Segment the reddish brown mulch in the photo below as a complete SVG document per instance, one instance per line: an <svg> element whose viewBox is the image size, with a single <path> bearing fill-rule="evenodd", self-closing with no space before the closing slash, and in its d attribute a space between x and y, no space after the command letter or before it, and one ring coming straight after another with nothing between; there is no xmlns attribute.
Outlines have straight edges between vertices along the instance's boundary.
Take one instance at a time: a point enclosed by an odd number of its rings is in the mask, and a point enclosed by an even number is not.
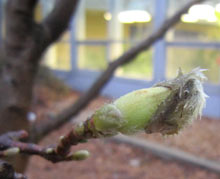
<svg viewBox="0 0 220 179"><path fill-rule="evenodd" d="M170 161L164 161L148 153L141 151L141 149L136 148L122 144L118 144L107 142L103 140L92 140L85 144L81 144L73 148L74 150L81 149L88 149L91 153L91 157L85 161L53 164L38 157L32 157L26 174L31 179L111 179L218 179L220 178L217 174L206 171L202 169ZM185 151L201 156L220 161L220 135L219 131L220 125L220 120L213 120L204 118L201 120L195 121L192 126L185 129L180 135L166 138L162 137L158 134L148 135L140 135L140 137L169 146L176 147ZM33 106L33 110L41 117L48 110L56 111L60 110L78 98L79 93L75 92L57 98L56 94L52 91L45 88L36 89L38 95ZM82 114L77 117L81 119L79 120L86 118L92 111L108 101L112 101L105 98L100 97L90 104ZM72 127L70 123L61 129L53 133L43 140L40 144L45 145L55 143L60 135L62 135ZM64 102L55 103L56 100L60 101L65 98Z"/></svg>
<svg viewBox="0 0 220 179"><path fill-rule="evenodd" d="M146 138L144 139L148 140L162 144L167 146L172 147L178 148L187 152L189 152L195 155L213 160L219 161L220 163L220 131L219 133L220 125L220 120L207 118L208 117L204 117L200 120L197 120L193 122L193 124L187 127L177 135L173 136L164 137L159 134L155 134L147 135L141 134L140 136Z"/></svg>
<svg viewBox="0 0 220 179"><path fill-rule="evenodd" d="M140 149L125 145L126 144L118 144L107 142L103 140L92 140L86 144L82 144L73 148L74 150L81 149L87 149L91 152L91 157L85 161L53 164L42 159L38 157L32 157L29 167L26 174L31 179L218 179L218 176L216 174L194 167L185 165L170 161L165 161L158 158L148 153L141 151ZM41 144L45 145L52 142L56 142L58 137L64 133L69 127L65 127L60 130L55 132L51 135L46 138Z"/></svg>

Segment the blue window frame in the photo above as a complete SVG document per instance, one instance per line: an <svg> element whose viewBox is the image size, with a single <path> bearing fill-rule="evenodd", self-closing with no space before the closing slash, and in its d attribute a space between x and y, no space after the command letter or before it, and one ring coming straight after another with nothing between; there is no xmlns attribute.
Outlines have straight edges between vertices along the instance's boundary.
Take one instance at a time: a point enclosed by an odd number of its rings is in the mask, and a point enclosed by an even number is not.
<svg viewBox="0 0 220 179"><path fill-rule="evenodd" d="M165 79L165 67L164 69L166 63L165 59L166 51L166 44L163 38L154 45L153 66L153 70L152 79L148 80L149 79L139 79L127 78L119 76L114 76L110 84L106 86L102 93L106 95L111 95L109 96L117 97L122 95L132 90L140 88L148 87L158 81ZM72 72L74 75L70 78L68 83L75 88L79 90L84 91L89 88L92 83L101 73L100 71L93 71L86 69L82 69L78 68L78 52L77 48L81 45L102 45L106 47L106 59L111 59L110 53L111 53L110 45L113 43L125 43L129 41L121 39L117 40L113 39L99 40L78 40L75 33L76 29L77 23L75 18L72 23L72 39L71 37L72 43L72 62L73 68ZM162 13L155 13L154 18L153 29L157 29L166 17L166 8L167 0L156 0L153 8L158 10ZM109 12L114 12L117 1L115 0L109 0L108 3ZM115 23L111 21L108 25L108 30L110 33L111 38L111 25ZM113 86L117 86L117 92ZM82 85L76 85L80 83ZM82 83L83 80L83 85Z"/></svg>

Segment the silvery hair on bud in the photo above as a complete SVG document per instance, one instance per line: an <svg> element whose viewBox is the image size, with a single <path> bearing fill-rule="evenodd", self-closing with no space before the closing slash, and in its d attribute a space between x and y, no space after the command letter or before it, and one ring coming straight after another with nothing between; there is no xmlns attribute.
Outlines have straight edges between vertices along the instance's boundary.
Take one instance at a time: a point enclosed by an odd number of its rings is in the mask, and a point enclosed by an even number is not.
<svg viewBox="0 0 220 179"><path fill-rule="evenodd" d="M178 76L174 79L162 82L155 85L155 87L161 86L167 88L171 90L170 94L165 101L160 104L154 116L152 117L151 122L148 128L146 128L146 133L159 132L163 134L173 134L178 133L180 129L181 129L198 117L201 117L202 111L205 105L205 98L208 96L204 93L202 83L207 79L203 73L204 69L197 68L186 74L183 74L180 68L178 72Z"/></svg>
<svg viewBox="0 0 220 179"><path fill-rule="evenodd" d="M182 74L182 78L186 80L184 81L194 80L194 88L192 88L192 93L196 95L192 95L191 100L187 101L184 107L197 106L197 107L195 110L193 118L201 117L202 113L202 109L205 107L206 99L204 99L208 97L205 93L203 89L202 83L207 80L207 77L201 72L206 71L208 71L206 69L194 68L190 73L183 75L185 74ZM179 69L179 73L182 73L181 70L182 69ZM184 92L183 90L182 95Z"/></svg>

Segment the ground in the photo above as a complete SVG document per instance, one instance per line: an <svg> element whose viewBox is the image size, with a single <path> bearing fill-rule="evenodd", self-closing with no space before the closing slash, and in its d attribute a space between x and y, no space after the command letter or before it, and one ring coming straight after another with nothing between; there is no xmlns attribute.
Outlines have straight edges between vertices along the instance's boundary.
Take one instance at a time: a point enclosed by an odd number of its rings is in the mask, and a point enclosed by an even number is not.
<svg viewBox="0 0 220 179"><path fill-rule="evenodd" d="M90 151L91 157L84 161L53 164L38 157L32 157L28 168L26 174L31 179L219 179L220 177L216 174L203 169L171 161L163 160L150 154L145 152L140 149L123 144L118 144L104 140L90 140L88 143L73 147L73 150L82 149L86 149ZM180 135L166 138L159 135L160 134L147 135L140 134L139 136L151 141L160 143L170 147L175 147L185 151L190 152L196 155L208 158L214 160L220 160L220 135L219 131L220 125L220 120L211 119L203 117L202 119L194 122L191 127L186 128ZM39 119L43 119L44 112L49 111L57 111L61 110L70 103L78 98L80 94L74 91L68 92L64 95L55 90L54 91L44 87L36 87L35 90L36 95L33 106L33 111L36 112ZM84 119L93 112L92 111L107 102L111 101L111 99L100 97L94 101L79 115L71 122L67 124L44 139L41 143L41 145L45 145L55 143L60 135L65 134L71 127L74 122Z"/></svg>

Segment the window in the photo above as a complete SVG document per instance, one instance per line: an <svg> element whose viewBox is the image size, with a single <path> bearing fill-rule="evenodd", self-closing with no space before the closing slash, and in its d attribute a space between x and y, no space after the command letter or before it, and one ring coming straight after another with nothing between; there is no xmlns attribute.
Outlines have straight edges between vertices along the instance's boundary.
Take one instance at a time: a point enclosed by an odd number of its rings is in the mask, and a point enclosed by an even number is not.
<svg viewBox="0 0 220 179"><path fill-rule="evenodd" d="M43 58L43 62L41 63L52 69L59 70L70 71L72 67L71 66L71 56L70 33L70 29L68 29L62 36L59 40L59 41L55 43L50 47L49 48ZM35 16L36 17L38 21L40 21L50 13L53 8L55 1L56 0L45 1L41 0L39 5L36 9Z"/></svg>
<svg viewBox="0 0 220 179"><path fill-rule="evenodd" d="M205 3L201 4L197 4L192 6L187 13L182 16L181 19L180 23L173 29L168 33L167 38L168 41L199 41L203 42L218 41L220 40L220 2L219 0L214 0L210 1L206 1ZM180 1L173 0L169 0L168 11L168 16L170 16L175 12L176 8L177 7L180 7L190 0L178 0ZM177 2L179 5L177 6Z"/></svg>
<svg viewBox="0 0 220 179"><path fill-rule="evenodd" d="M77 58L78 68L81 69L93 70L97 71L104 70L107 66L107 43L105 42L108 38L108 21L105 20L104 16L108 9L108 0L96 0L92 1L88 0L81 0L80 3L77 15L76 22L77 20L76 27L76 34L75 34L78 46L77 51L78 49L78 54Z"/></svg>
<svg viewBox="0 0 220 179"><path fill-rule="evenodd" d="M117 33L112 34L112 38L114 39L115 43L112 44L111 54L116 57L128 50L133 46L134 46L140 41L147 37L152 31L153 27L154 9L154 1L150 0L149 1L135 0L121 0L116 2L114 16L112 24L113 27ZM153 69L152 60L152 55L153 51L151 49L147 51L140 54L136 59L129 63L119 68L116 72L116 76L124 77L128 78L143 79L148 80L152 79L152 73Z"/></svg>
<svg viewBox="0 0 220 179"><path fill-rule="evenodd" d="M140 79L147 80L151 80L153 77L153 60L152 62L153 50L151 49L147 50L149 51L145 51L138 55L133 61L118 68L118 70L116 70L116 76L128 78ZM135 46L135 43L124 43L121 45L123 49L121 50L121 54L122 53L128 50L133 46Z"/></svg>
<svg viewBox="0 0 220 179"><path fill-rule="evenodd" d="M184 72L188 72L192 70L194 68L199 67L204 69L208 69L205 73L208 78L209 82L215 84L219 84L220 76L220 51L217 49L206 49L196 48L180 47L182 48L174 47L169 47L167 53L167 67L166 74L168 78L173 78L177 75L176 74L178 68L181 67Z"/></svg>
<svg viewBox="0 0 220 179"><path fill-rule="evenodd" d="M92 1L88 0L81 1L77 15L76 36L78 46L78 68L95 71L100 71L105 69L110 61L114 60L131 47L138 43L142 39L147 37L152 31L154 2L153 0L146 1L138 0L119 0L115 1L111 0L96 0ZM133 78L150 79L152 78L152 50L144 52L140 55L132 62L118 69L116 73L116 76Z"/></svg>
<svg viewBox="0 0 220 179"><path fill-rule="evenodd" d="M78 63L79 68L82 69L98 70L102 70L106 68L107 67L106 54L106 48L105 46L97 45L80 45L79 44L78 49L79 54L78 59L80 59Z"/></svg>
<svg viewBox="0 0 220 179"><path fill-rule="evenodd" d="M107 33L107 26L108 22L104 19L104 15L108 10L108 0L82 0L79 5L78 7L78 11L76 19L77 23L76 28L76 39L79 40L103 40L108 38Z"/></svg>
<svg viewBox="0 0 220 179"><path fill-rule="evenodd" d="M69 39L69 32L66 32L60 40L56 43L51 46L48 50L44 57L44 59L43 64L44 64L49 67L53 69L58 70L70 71L71 69L71 49ZM67 40L64 39L66 38Z"/></svg>
<svg viewBox="0 0 220 179"><path fill-rule="evenodd" d="M194 5L189 9L187 13L182 16L179 24L169 31L166 37L167 43L167 63L166 74L167 78L172 78L176 76L176 71L180 66L186 73L196 67L208 69L205 73L208 78L208 83L215 84L219 84L220 80L220 54L219 50L220 46L220 0L213 0L211 1L206 1L203 3ZM173 0L169 0L168 11L168 16L170 16L175 12L175 8L179 3L178 7L184 5L188 0L183 0L177 1Z"/></svg>

